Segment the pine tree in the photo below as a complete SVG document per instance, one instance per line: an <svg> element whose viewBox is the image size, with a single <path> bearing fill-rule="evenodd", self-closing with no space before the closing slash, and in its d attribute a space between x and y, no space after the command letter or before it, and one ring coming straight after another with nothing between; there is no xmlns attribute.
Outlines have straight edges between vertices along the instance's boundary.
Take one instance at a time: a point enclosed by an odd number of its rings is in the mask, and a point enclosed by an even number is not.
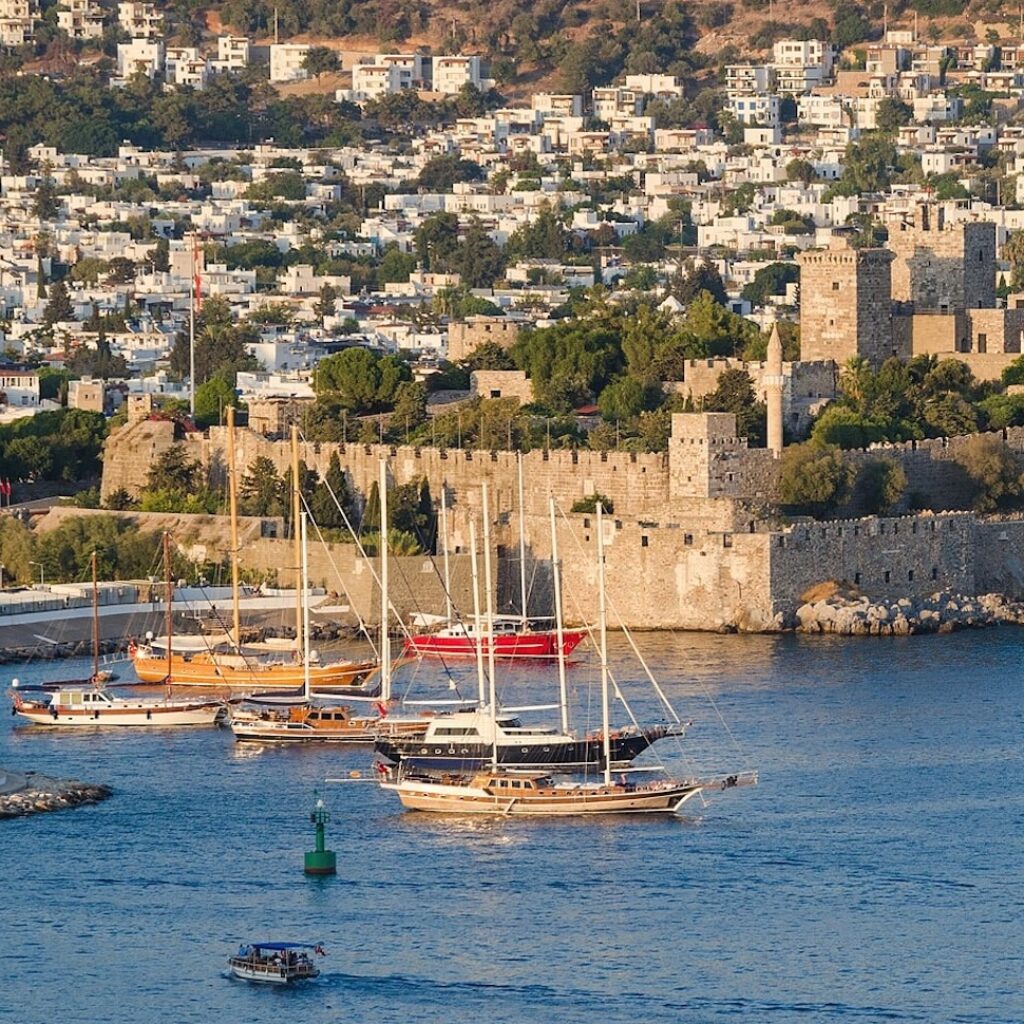
<svg viewBox="0 0 1024 1024"><path fill-rule="evenodd" d="M59 280L51 286L49 298L43 316L44 323L49 327L58 322L74 320L74 308L69 295L65 280Z"/></svg>

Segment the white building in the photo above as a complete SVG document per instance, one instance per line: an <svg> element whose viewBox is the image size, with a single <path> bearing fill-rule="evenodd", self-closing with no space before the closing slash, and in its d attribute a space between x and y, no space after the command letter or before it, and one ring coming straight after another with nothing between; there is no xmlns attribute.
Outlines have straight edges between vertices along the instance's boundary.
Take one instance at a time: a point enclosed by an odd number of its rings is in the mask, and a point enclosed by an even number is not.
<svg viewBox="0 0 1024 1024"><path fill-rule="evenodd" d="M162 15L158 12L154 3L150 2L132 2L126 0L118 5L118 22L121 28L134 39L155 39L163 35Z"/></svg>
<svg viewBox="0 0 1024 1024"><path fill-rule="evenodd" d="M674 76L662 74L634 74L625 76L625 87L645 95L651 95L661 98L667 98L680 97L684 95L684 87L680 79Z"/></svg>
<svg viewBox="0 0 1024 1024"><path fill-rule="evenodd" d="M215 71L227 71L242 70L248 66L250 59L250 42L247 37L226 35L218 37L218 51L216 60L210 63Z"/></svg>
<svg viewBox="0 0 1024 1024"><path fill-rule="evenodd" d="M179 86L190 86L197 89L201 89L205 86L208 72L205 59L200 57L198 49L193 47L170 47L165 50L165 78L168 83Z"/></svg>
<svg viewBox="0 0 1024 1024"><path fill-rule="evenodd" d="M84 40L101 38L103 32L104 12L95 0L62 0L58 7L57 14L58 27L71 38Z"/></svg>
<svg viewBox="0 0 1024 1024"><path fill-rule="evenodd" d="M780 102L779 97L773 94L762 94L758 95L733 97L728 102L728 108L740 124L770 127L778 126L780 119Z"/></svg>
<svg viewBox="0 0 1024 1024"><path fill-rule="evenodd" d="M305 80L309 75L303 65L311 46L302 44L276 44L270 46L270 81L279 83Z"/></svg>
<svg viewBox="0 0 1024 1024"><path fill-rule="evenodd" d="M0 0L0 47L10 48L19 47L31 42L34 37L34 27L38 17L38 8L34 0Z"/></svg>
<svg viewBox="0 0 1024 1024"><path fill-rule="evenodd" d="M635 90L621 87L594 88L592 95L593 112L596 119L609 122L621 117L634 117L642 114L644 95Z"/></svg>
<svg viewBox="0 0 1024 1024"><path fill-rule="evenodd" d="M456 55L435 57L433 63L433 91L448 95L457 94L467 84L479 89L482 83L481 70L481 60L479 56L463 56Z"/></svg>
<svg viewBox="0 0 1024 1024"><path fill-rule="evenodd" d="M38 371L10 365L0 365L0 404L12 407L34 407L40 404L40 388Z"/></svg>
<svg viewBox="0 0 1024 1024"><path fill-rule="evenodd" d="M774 69L767 65L741 64L735 64L726 66L726 87L729 95L748 95L768 92L773 89L775 82Z"/></svg>
<svg viewBox="0 0 1024 1024"><path fill-rule="evenodd" d="M776 77L776 89L781 94L801 95L826 83L831 79L834 59L834 53L831 44L817 40L801 40L785 39L775 43L773 49L773 66Z"/></svg>
<svg viewBox="0 0 1024 1024"><path fill-rule="evenodd" d="M139 72L152 79L164 68L164 46L162 41L137 38L130 42L118 44L117 53L118 78L125 82Z"/></svg>
<svg viewBox="0 0 1024 1024"><path fill-rule="evenodd" d="M352 70L352 98L358 100L371 99L413 88L413 75L411 69L397 64L375 64L356 64Z"/></svg>
<svg viewBox="0 0 1024 1024"><path fill-rule="evenodd" d="M574 94L564 94L536 93L531 96L531 109L545 118L554 117L583 117L583 96ZM522 112L509 110L509 119ZM496 112L495 115L506 112Z"/></svg>

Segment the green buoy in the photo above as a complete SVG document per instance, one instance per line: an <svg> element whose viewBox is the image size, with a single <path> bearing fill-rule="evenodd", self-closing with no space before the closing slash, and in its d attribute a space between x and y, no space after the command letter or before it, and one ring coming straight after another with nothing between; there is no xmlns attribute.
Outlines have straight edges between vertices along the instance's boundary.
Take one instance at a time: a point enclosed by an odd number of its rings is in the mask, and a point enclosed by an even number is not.
<svg viewBox="0 0 1024 1024"><path fill-rule="evenodd" d="M308 875L331 875L336 874L336 852L325 849L325 827L329 819L323 800L316 795L314 808L310 815L310 821L315 825L316 837L316 847L314 851L306 852L304 859L304 872Z"/></svg>

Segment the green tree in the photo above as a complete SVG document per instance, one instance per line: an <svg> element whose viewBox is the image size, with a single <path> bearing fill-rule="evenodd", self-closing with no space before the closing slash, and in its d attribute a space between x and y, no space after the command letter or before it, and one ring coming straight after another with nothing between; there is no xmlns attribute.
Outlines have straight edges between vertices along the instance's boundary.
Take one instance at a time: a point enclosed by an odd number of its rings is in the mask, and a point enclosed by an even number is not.
<svg viewBox="0 0 1024 1024"><path fill-rule="evenodd" d="M728 299L724 284L716 267L706 262L702 262L691 270L683 277L675 281L671 287L672 294L683 304L688 304L696 299L703 293L708 293L717 304L724 306Z"/></svg>
<svg viewBox="0 0 1024 1024"><path fill-rule="evenodd" d="M168 490L186 493L197 490L200 484L200 465L198 461L190 460L184 446L175 445L159 455L147 474L147 490Z"/></svg>
<svg viewBox="0 0 1024 1024"><path fill-rule="evenodd" d="M285 516L288 500L284 482L278 474L272 460L265 456L258 456L242 476L239 487L239 509L241 514L255 516Z"/></svg>
<svg viewBox="0 0 1024 1024"><path fill-rule="evenodd" d="M394 405L389 421L390 428L389 433L393 440L404 441L427 420L426 403L427 394L424 385L417 381L403 381L397 385L394 401Z"/></svg>
<svg viewBox="0 0 1024 1024"><path fill-rule="evenodd" d="M569 236L551 205L544 202L533 220L518 227L510 236L506 245L506 256L509 260L526 258L563 259L569 247Z"/></svg>
<svg viewBox="0 0 1024 1024"><path fill-rule="evenodd" d="M890 512L903 496L907 485L907 477L901 465L892 458L874 458L863 463L858 471L854 486L854 494L869 514L885 514Z"/></svg>
<svg viewBox="0 0 1024 1024"><path fill-rule="evenodd" d="M614 502L606 496L598 492L596 492L574 502L570 511L574 513L596 514L598 504L601 504L603 514L610 514L614 512Z"/></svg>
<svg viewBox="0 0 1024 1024"><path fill-rule="evenodd" d="M954 454L954 459L963 469L973 486L973 507L980 511L992 511L1019 505L1021 495L1024 490L1024 477L1019 459L1002 441L999 437L987 434L976 434L968 439Z"/></svg>
<svg viewBox="0 0 1024 1024"><path fill-rule="evenodd" d="M744 369L726 369L719 377L716 388L703 399L702 408L706 411L733 413L736 417L738 435L747 437L753 446L764 446L766 431L766 409L764 404L757 401L750 376Z"/></svg>
<svg viewBox="0 0 1024 1024"><path fill-rule="evenodd" d="M316 483L310 502L310 508L313 519L323 529L344 529L345 519L338 505L349 518L349 523L354 523L353 497L336 451L331 456L326 474Z"/></svg>
<svg viewBox="0 0 1024 1024"><path fill-rule="evenodd" d="M500 249L480 222L478 218L474 217L449 262L452 270L460 275L462 284L470 288L481 288L490 287L503 275L505 267L504 258Z"/></svg>
<svg viewBox="0 0 1024 1024"><path fill-rule="evenodd" d="M318 299L313 308L314 314L322 327L324 327L326 318L335 316L338 293L336 289L327 282L321 288Z"/></svg>
<svg viewBox="0 0 1024 1024"><path fill-rule="evenodd" d="M393 404L399 383L413 379L408 365L392 356L381 356L363 348L353 347L327 357L318 364L314 373L314 389L319 399L324 399L346 410L357 414L377 411Z"/></svg>
<svg viewBox="0 0 1024 1024"><path fill-rule="evenodd" d="M447 272L450 262L456 255L459 246L458 233L458 217L451 213L436 213L426 218L415 232L414 243L417 256L427 269L434 272Z"/></svg>
<svg viewBox="0 0 1024 1024"><path fill-rule="evenodd" d="M837 447L810 442L787 447L781 456L779 494L781 503L785 506L820 517L834 509L846 496L850 482L850 473Z"/></svg>
<svg viewBox="0 0 1024 1024"><path fill-rule="evenodd" d="M420 187L429 191L440 192L450 192L456 182L473 182L482 180L484 176L483 169L474 161L461 158L453 154L444 154L430 158L421 170L417 180Z"/></svg>
<svg viewBox="0 0 1024 1024"><path fill-rule="evenodd" d="M61 209L61 204L52 180L45 176L37 187L33 204L33 213L41 221L52 221L57 219Z"/></svg>
<svg viewBox="0 0 1024 1024"><path fill-rule="evenodd" d="M784 294L786 286L799 280L799 267L792 263L774 262L758 269L752 281L742 289L741 297L755 306L764 306L770 297Z"/></svg>
<svg viewBox="0 0 1024 1024"><path fill-rule="evenodd" d="M306 53L302 61L303 69L309 74L315 76L318 82L324 74L337 73L341 68L341 62L335 50L321 46L312 46Z"/></svg>
<svg viewBox="0 0 1024 1024"><path fill-rule="evenodd" d="M238 408L240 403L235 389L223 376L212 376L197 387L195 398L195 421L197 426L204 428L223 422L225 409L229 406Z"/></svg>
<svg viewBox="0 0 1024 1024"><path fill-rule="evenodd" d="M74 307L70 298L67 286L64 280L59 280L51 285L49 292L49 298L43 314L43 322L48 327L52 327L55 323L75 320Z"/></svg>
<svg viewBox="0 0 1024 1024"><path fill-rule="evenodd" d="M885 97L879 102L876 113L876 127L882 132L892 132L910 123L913 118L913 108L905 102L895 97Z"/></svg>

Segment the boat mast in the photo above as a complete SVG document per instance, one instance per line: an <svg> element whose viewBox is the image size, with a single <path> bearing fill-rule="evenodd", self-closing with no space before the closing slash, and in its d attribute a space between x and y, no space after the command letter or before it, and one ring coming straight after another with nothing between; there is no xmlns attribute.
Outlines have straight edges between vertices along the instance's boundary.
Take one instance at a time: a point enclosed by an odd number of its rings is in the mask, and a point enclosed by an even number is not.
<svg viewBox="0 0 1024 1024"><path fill-rule="evenodd" d="M549 512L551 535L551 567L553 586L556 633L559 685L559 700L561 716L561 725L563 733L568 733L569 727L568 695L567 690L565 645L560 570L558 551L555 497L549 495Z"/></svg>
<svg viewBox="0 0 1024 1024"><path fill-rule="evenodd" d="M238 544L237 474L235 444L235 406L227 406L229 499L232 580L233 642L236 648L240 650L241 644L241 631L240 622Z"/></svg>
<svg viewBox="0 0 1024 1024"><path fill-rule="evenodd" d="M489 514L488 485L484 480L482 487L483 527L484 563L486 615L486 633L488 640L488 660L489 700L492 728L492 767L497 769L497 731L496 718L497 712L495 666L495 647L493 601L493 587L491 557L491 536Z"/></svg>
<svg viewBox="0 0 1024 1024"><path fill-rule="evenodd" d="M292 523L295 558L296 579L297 583L305 557L305 542L300 532L306 528L304 519L300 529L301 509L301 493L299 477L299 451L298 426L294 423L291 428L292 496ZM296 606L295 610L296 652L303 651L303 634L305 595L305 583L302 590L296 585Z"/></svg>
<svg viewBox="0 0 1024 1024"><path fill-rule="evenodd" d="M307 514L303 511L300 516L298 533L300 542L301 552L302 622L301 634L302 638L303 675L303 693L305 702L309 703L311 698L309 604L308 556L307 543Z"/></svg>
<svg viewBox="0 0 1024 1024"><path fill-rule="evenodd" d="M519 548L520 560L520 590L521 604L520 608L523 619L522 629L525 633L527 627L527 590L526 567L525 503L524 498L524 476L522 452L517 452Z"/></svg>
<svg viewBox="0 0 1024 1024"><path fill-rule="evenodd" d="M389 622L390 607L389 598L388 504L387 497L387 467L386 460L380 459L379 470L380 537L379 543L381 599L380 617L381 621L380 653L381 659L381 698L385 705L391 700L392 685Z"/></svg>
<svg viewBox="0 0 1024 1024"><path fill-rule="evenodd" d="M92 677L94 685L98 683L99 667L100 627L99 622L97 553L94 549L91 556L92 582Z"/></svg>
<svg viewBox="0 0 1024 1024"><path fill-rule="evenodd" d="M451 589L448 542L447 509L446 484L443 483L441 488L440 511L440 525L442 545L443 565L446 612L446 621L450 626L453 616L453 610L451 596Z"/></svg>
<svg viewBox="0 0 1024 1024"><path fill-rule="evenodd" d="M474 649L476 661L478 684L478 707L483 708L486 704L486 689L482 642L482 624L480 602L478 560L475 521L470 519L469 526L474 617Z"/></svg>
<svg viewBox="0 0 1024 1024"><path fill-rule="evenodd" d="M604 766L604 779L606 785L611 785L609 683L607 641L607 622L605 564L603 528L603 504L598 500L596 510L598 574L599 618L603 742Z"/></svg>
<svg viewBox="0 0 1024 1024"><path fill-rule="evenodd" d="M164 530L163 537L163 555L165 578L165 629L167 646L166 650L167 656L167 685L170 686L172 681L172 651L173 617L172 605L173 597L173 586L171 578L170 547L170 533Z"/></svg>

